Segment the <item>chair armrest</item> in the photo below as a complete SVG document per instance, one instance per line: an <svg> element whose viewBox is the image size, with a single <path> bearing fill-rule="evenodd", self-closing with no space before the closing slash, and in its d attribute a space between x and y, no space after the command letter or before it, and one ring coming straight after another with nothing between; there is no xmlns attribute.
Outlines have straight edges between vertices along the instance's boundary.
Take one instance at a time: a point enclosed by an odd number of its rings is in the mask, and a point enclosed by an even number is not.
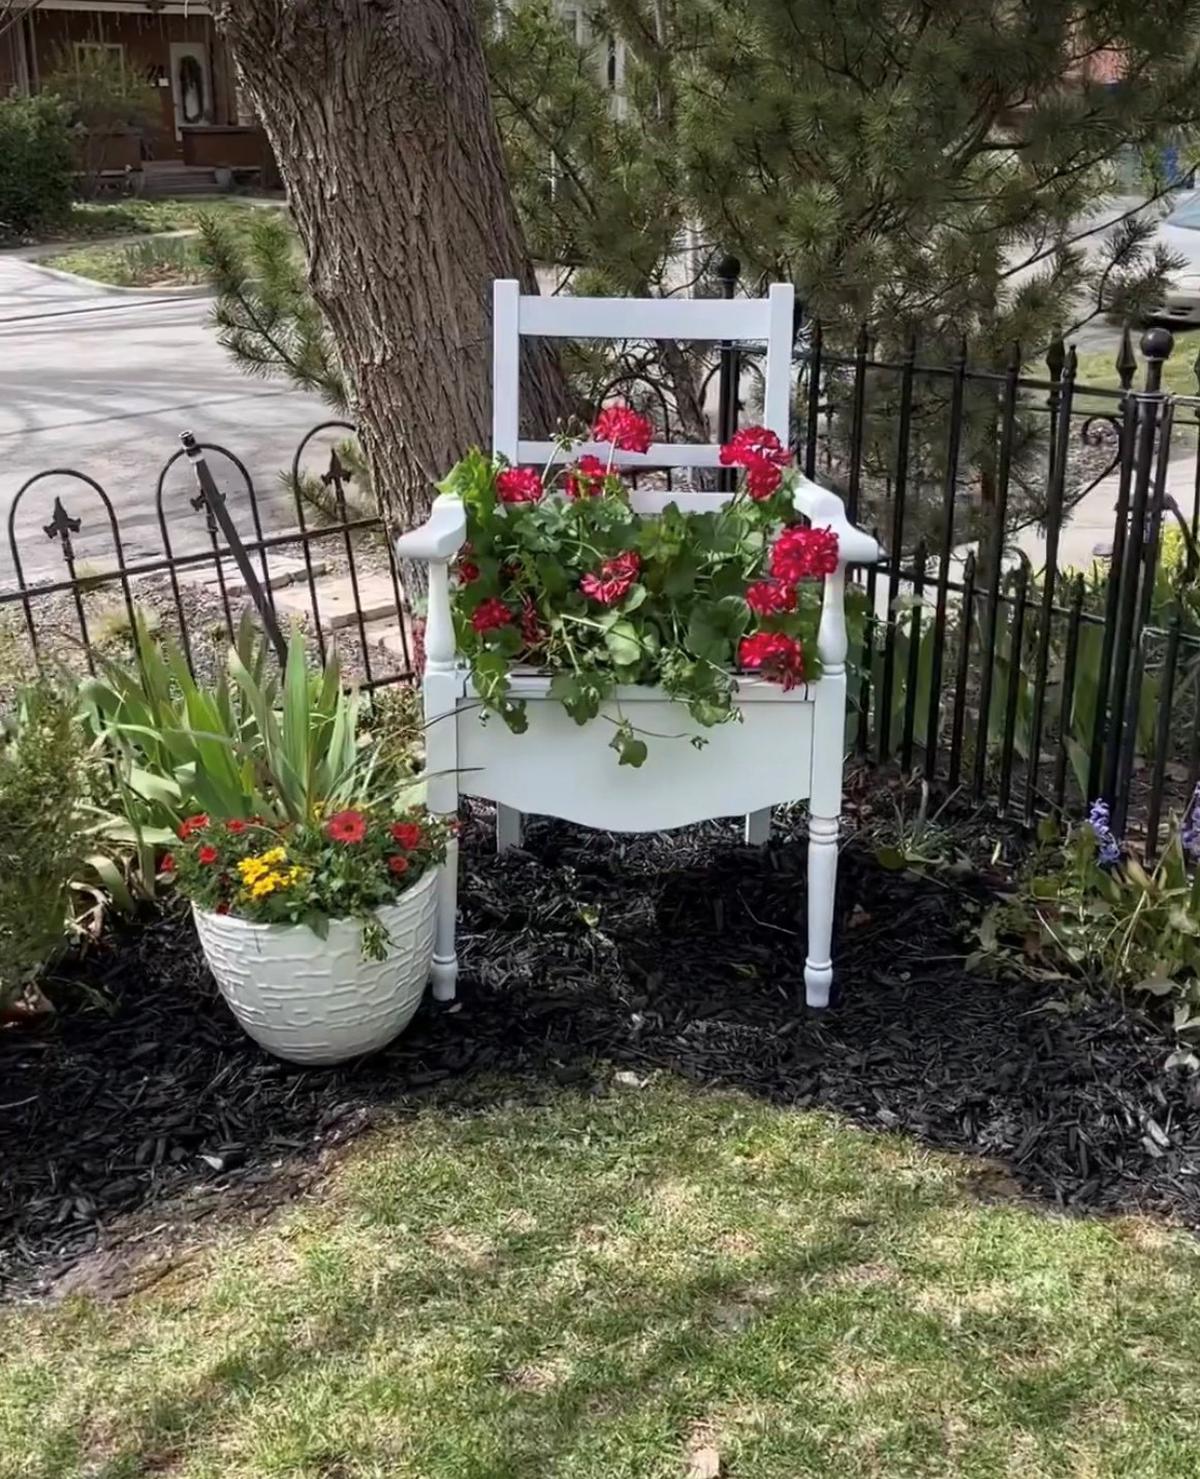
<svg viewBox="0 0 1200 1479"><path fill-rule="evenodd" d="M840 565L873 564L880 559L880 550L877 540L848 521L843 502L837 494L802 475L797 480L794 491L794 505L799 512L809 519L814 527L829 527L838 537Z"/></svg>
<svg viewBox="0 0 1200 1479"><path fill-rule="evenodd" d="M422 525L396 538L394 545L396 555L401 559L426 561L430 563L448 563L457 553L466 540L466 517L461 499L453 495L441 494L433 502L429 516Z"/></svg>

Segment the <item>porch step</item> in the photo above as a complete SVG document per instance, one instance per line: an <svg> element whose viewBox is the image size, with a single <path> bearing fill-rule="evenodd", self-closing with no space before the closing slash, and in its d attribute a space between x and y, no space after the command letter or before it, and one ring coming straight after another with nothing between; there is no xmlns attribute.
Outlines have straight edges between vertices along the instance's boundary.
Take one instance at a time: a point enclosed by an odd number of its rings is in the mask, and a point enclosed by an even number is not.
<svg viewBox="0 0 1200 1479"><path fill-rule="evenodd" d="M220 193L214 169L197 166L189 166L171 161L148 161L144 166L143 196L155 198L184 195L215 194Z"/></svg>
<svg viewBox="0 0 1200 1479"><path fill-rule="evenodd" d="M316 587L321 625L327 632L358 625L360 609L364 625L387 620L394 624L396 619L396 604L395 593L390 576L368 574L359 576L357 604L349 576L338 576L321 580ZM312 612L311 597L306 584L295 583L276 595L275 604L279 614L300 616L311 622Z"/></svg>

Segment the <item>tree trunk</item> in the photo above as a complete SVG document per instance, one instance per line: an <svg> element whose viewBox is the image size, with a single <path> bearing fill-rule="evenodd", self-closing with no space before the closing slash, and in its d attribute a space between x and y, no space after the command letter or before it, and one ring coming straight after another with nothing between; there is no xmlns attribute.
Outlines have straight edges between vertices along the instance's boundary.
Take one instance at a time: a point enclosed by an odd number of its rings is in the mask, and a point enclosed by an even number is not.
<svg viewBox="0 0 1200 1479"><path fill-rule="evenodd" d="M350 383L354 413L383 512L405 528L424 517L436 481L470 445L490 446L491 282L496 277L519 277L529 293L537 290L509 190L472 0L225 0L216 12L234 53L243 84L272 143L306 254L311 288L329 323ZM547 434L565 410L565 387L555 359L544 350L527 356L521 389L530 420Z"/></svg>

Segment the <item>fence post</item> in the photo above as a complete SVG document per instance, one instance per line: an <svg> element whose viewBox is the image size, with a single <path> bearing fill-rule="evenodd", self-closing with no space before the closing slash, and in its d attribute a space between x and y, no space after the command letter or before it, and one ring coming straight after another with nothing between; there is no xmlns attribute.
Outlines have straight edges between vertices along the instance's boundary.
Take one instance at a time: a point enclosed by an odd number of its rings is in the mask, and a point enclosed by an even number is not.
<svg viewBox="0 0 1200 1479"><path fill-rule="evenodd" d="M721 341L719 346L718 439L723 444L731 440L737 428L740 372L740 353L733 341ZM716 273L724 298L729 301L734 297L740 272L740 260L732 255L727 255L717 264ZM718 488L722 491L733 491L736 486L736 471L731 468L722 468L718 474Z"/></svg>
<svg viewBox="0 0 1200 1479"><path fill-rule="evenodd" d="M203 502L221 530L259 614L265 631L275 650L281 666L286 666L287 648L270 605L255 573L247 551L230 516L223 497L216 485L201 449L192 432L181 433L180 441L196 476Z"/></svg>
<svg viewBox="0 0 1200 1479"><path fill-rule="evenodd" d="M1117 581L1116 616L1103 787L1103 795L1112 805L1115 831L1120 834L1127 818L1127 795L1121 781L1131 773L1137 737L1137 713L1141 682L1141 633L1153 581L1153 568L1148 572L1147 587L1139 601L1145 561L1157 559L1157 532L1165 480L1170 401L1161 389L1162 367L1174 347L1173 335L1165 328L1151 328L1143 334L1140 346L1147 362L1145 390L1133 393L1137 414L1132 493L1120 571L1112 571ZM1156 451L1161 464L1155 477ZM1160 442L1160 429L1167 432Z"/></svg>

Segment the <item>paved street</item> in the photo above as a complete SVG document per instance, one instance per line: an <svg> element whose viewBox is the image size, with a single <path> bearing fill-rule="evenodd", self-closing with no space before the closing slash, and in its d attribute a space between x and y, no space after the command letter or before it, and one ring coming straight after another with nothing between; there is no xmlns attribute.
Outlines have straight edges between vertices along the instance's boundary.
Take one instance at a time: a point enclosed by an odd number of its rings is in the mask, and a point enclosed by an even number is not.
<svg viewBox="0 0 1200 1479"><path fill-rule="evenodd" d="M13 255L0 254L0 516L5 530L14 495L29 476L48 468L75 468L102 483L117 509L131 558L159 553L154 496L159 467L178 447L179 433L191 429L203 441L225 444L245 461L262 498L276 504L275 527L290 525L276 485L304 431L328 414L319 399L273 383L246 378L234 367L206 324L207 299L113 293L52 277ZM41 531L59 492L69 512L85 521L76 545L81 560L107 565L111 549L96 502L76 483L54 478L34 487L23 501L17 522L19 552L29 577L61 572L60 556ZM196 490L184 468L167 485L164 501L181 547L204 535L186 501ZM6 534L0 531L0 584L8 584L12 570ZM233 487L215 463L219 481L234 501Z"/></svg>

